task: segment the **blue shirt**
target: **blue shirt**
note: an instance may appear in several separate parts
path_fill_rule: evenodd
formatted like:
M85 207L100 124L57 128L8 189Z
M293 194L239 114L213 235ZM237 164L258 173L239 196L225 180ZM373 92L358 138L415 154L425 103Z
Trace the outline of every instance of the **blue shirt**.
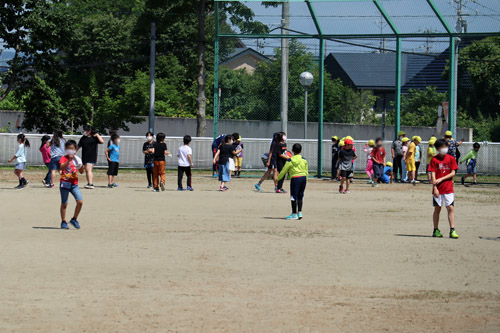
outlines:
M421 155L421 149L420 145L418 145L416 146L415 155L415 161L418 161L420 159Z
M51 158L61 157L64 156L64 149L66 141L66 140L61 138L59 139L60 143L59 146L55 145L55 142L54 144L52 140L51 142Z
M391 167L387 166L385 166L382 177L381 176L381 181L384 183L389 183L390 181L390 175L393 171Z
M15 155L16 157L16 162L17 164L26 162L26 148L24 144L20 144L18 147L18 149Z
M112 162L119 162L119 158L120 146L113 144L112 144L107 148L110 150L108 154Z

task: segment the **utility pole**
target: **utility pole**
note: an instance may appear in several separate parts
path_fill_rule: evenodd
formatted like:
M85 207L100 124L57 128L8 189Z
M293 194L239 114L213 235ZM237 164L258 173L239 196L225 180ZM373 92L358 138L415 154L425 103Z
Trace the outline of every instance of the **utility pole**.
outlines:
M150 99L149 122L149 131L155 134L155 69L156 39L156 29L155 22L151 22L151 35L150 58Z
M459 48L459 44L461 40L458 36L455 40L455 58L453 71L454 81L455 79L453 102L453 109L448 112L453 112L452 123L449 125L456 139L456 132L457 128L456 124L457 114L457 104L458 82L458 68ZM457 23L455 29L457 33L467 33L467 22L463 18L464 14L463 13L464 0L454 0L457 5Z
M281 130L286 133L287 132L288 112L288 90L289 68L289 38L282 38L281 41L281 106L280 110L281 126ZM283 35L288 34L289 25L289 21L290 5L288 1L282 2L282 27L281 32Z

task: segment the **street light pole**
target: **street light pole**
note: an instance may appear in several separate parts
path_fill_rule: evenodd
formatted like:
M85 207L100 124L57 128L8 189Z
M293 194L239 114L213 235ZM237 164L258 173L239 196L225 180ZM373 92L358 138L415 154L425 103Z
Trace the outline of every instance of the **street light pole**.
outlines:
M313 82L314 77L311 73L307 72L304 72L300 74L299 79L300 84L305 88L305 97L304 118L304 139L307 139L307 123L308 123L307 119L308 113L307 109L308 103L307 105L308 95L308 88Z
M307 128L308 124L307 117L308 113L307 109L308 103L308 88L309 87L305 86L305 101L304 118L304 139L307 139Z

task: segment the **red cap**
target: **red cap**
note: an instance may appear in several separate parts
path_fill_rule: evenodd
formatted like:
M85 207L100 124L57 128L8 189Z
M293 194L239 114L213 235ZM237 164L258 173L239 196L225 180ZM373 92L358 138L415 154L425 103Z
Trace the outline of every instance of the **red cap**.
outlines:
M351 139L347 139L343 142L346 144L353 144L353 141Z

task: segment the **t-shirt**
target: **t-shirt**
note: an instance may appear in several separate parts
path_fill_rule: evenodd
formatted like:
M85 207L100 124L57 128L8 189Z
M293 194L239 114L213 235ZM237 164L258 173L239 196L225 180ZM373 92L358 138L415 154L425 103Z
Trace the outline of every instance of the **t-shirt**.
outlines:
M155 142L154 145L154 161L165 161L165 152L167 151L167 147L166 143L162 142L161 143L157 142Z
M60 180L61 184L63 182L68 182L72 184L73 185L78 185L78 171L75 165L75 160L71 160L68 164L65 170L60 170L61 177ZM59 162L60 166L68 161L68 159L66 156L62 156Z
M26 148L24 144L19 144L18 149L15 155L16 157L16 163L24 163L27 161L26 158Z
M332 151L333 159L338 159L339 147L339 145L337 144L332 144Z
M398 139L394 141L393 142L391 146L391 147L394 151L395 156L403 157L402 141Z
M434 172L436 179L444 177L450 174L454 170L458 170L458 166L454 157L448 154L443 157L441 154L437 156L432 159L429 168L429 172ZM437 185L438 190L440 194L445 194L454 193L453 186L453 178L448 179Z
M427 164L431 164L430 163L433 157L436 153L436 151L435 147L428 147L427 154Z
M46 146L45 144L39 149L42 155L43 162L46 163L50 163L51 159L51 148Z
M281 159L283 160L283 158L279 156L283 155L287 155L287 147L286 143L281 143L281 142L276 145L276 156Z
M180 147L179 148L177 153L178 159L178 165L184 167L188 167L191 165L189 159L188 160L188 155L191 155L192 157L192 150L190 146L188 145L184 145Z
M381 148L376 147L372 149L371 156L380 162L373 161L375 162L373 163L382 164L386 155L386 152L384 147L379 147Z
M448 150L448 154L456 158L456 155L458 144L456 140L449 140L448 143L449 145Z
M100 143L97 137L84 135L85 136L82 136L78 144L78 147L82 148L82 159L85 163L89 162L91 163L95 163L97 162L98 150L98 144L101 144Z
M66 140L61 138L59 139L60 143L59 146L55 145L55 144L52 139L51 142L51 156L52 158L64 156L64 148Z
M415 162L416 161L415 157L416 145L412 142L409 146L408 151L406 155L406 159L407 163Z
M240 150L241 148L241 152L236 155L237 157L242 158L243 156L243 151L244 147L243 143L239 142L241 143L235 145L235 150Z
M339 168L341 170L348 171L352 170L353 166L353 164L352 166L353 160L356 156L356 154L353 149L341 149L339 153L339 157L340 161Z
M154 157L153 153L148 153L144 155L144 164L146 165L150 165L154 163ZM148 150L154 148L154 141L148 142L150 141L148 141L143 144L143 152Z
M421 149L420 145L418 145L416 146L415 155L415 161L419 161L421 156Z
M385 166L383 172L383 176L382 174L381 181L384 183L389 183L390 181L390 177L393 171L393 169L391 167L387 166Z
M230 157L231 159L234 155L233 152L235 149L235 147L231 144L225 144L221 146L219 156L218 164L223 165L227 164L229 160Z
M110 150L108 154L111 161L114 162L119 162L119 158L120 146L118 145L112 144L107 148Z
M374 148L370 146L366 145L365 144L364 151L366 154L367 161L368 160L372 159L371 158L371 154Z

